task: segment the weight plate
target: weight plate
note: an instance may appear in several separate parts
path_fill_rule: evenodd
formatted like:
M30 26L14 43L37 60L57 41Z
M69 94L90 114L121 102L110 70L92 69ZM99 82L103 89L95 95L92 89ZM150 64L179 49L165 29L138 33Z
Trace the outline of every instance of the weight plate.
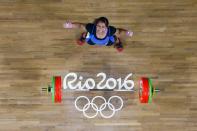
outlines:
M61 76L56 76L55 79L55 103L60 103L62 99L62 95L61 86L62 88L61 83Z
M55 78L53 76L51 79L52 84L51 85L51 90L52 98L52 102L54 102L54 98L55 94L54 96L55 92L54 93L55 89L54 91L55 83Z
M148 103L152 103L153 92L153 88L152 81L151 79L148 79L149 85L149 98Z
M141 103L148 103L149 97L149 83L148 78L143 77L142 79L141 77L140 83L139 98Z

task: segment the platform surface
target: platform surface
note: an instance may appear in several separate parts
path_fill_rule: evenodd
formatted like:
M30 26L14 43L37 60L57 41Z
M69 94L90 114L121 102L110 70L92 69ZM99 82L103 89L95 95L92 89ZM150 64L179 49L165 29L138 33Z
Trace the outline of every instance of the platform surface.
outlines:
M197 131L197 125L197 30L196 26L197 22L197 0L191 0L97 0L33 0L0 0L0 89L0 131ZM137 83L141 76L151 77L155 86L156 86L162 91L154 96L152 104L140 104L138 98L138 93L120 92L98 92L94 93L86 92L64 92L63 97L63 103L59 104L52 103L50 94L41 91L41 87L46 87L50 82L51 77L57 75L64 75L70 72L75 72L86 77L95 77L97 73L104 72L110 77L116 78L120 77L124 78L128 73L133 73L133 79L135 83L135 88L138 89ZM63 29L62 24L67 20L78 22L88 23L100 16L104 16L108 18L111 26L133 30L134 34L132 38L126 38L124 41L124 51L120 54L112 47L98 47L86 45L80 47L76 43L76 38L80 35L81 30L69 30ZM99 117L92 119L87 119L79 112L74 108L74 101L77 96L84 95L91 97L97 95L101 95L108 97L114 94L121 96L124 100L124 107L112 119L103 119Z

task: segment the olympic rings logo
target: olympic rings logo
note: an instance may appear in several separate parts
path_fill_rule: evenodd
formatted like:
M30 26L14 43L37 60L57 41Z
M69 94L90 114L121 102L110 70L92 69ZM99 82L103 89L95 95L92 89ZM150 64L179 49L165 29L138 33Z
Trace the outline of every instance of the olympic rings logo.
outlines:
M106 118L110 118L114 116L116 112L122 109L123 105L123 101L121 97L119 96L111 96L108 100L107 102L106 99L102 96L97 96L93 97L91 101L90 101L88 97L84 96L80 96L76 98L75 103L75 108L79 111L83 112L83 115L88 118L93 118L97 116L99 112L101 116L101 117ZM121 103L119 108L117 108L111 103L112 99L113 99L116 98L120 100L120 104ZM79 108L78 104L77 104L80 99L86 99L87 101L87 103L82 107L84 108ZM97 99L101 99L105 102L98 107L95 103L96 98ZM87 110L91 108L91 106L93 110L97 112L95 114L90 116L90 115L87 114ZM113 112L109 115L105 115L103 112L106 107L107 107Z

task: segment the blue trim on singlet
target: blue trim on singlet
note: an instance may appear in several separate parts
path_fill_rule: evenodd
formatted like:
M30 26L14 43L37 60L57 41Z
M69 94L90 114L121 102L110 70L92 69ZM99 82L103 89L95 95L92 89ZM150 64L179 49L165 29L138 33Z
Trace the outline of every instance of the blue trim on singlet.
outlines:
M94 25L91 33L88 33L87 37L86 35L86 41L87 43L91 41L93 43L97 45L103 46L107 45L110 41L113 43L115 42L114 36L110 36L110 28L108 28L109 30L108 31L108 35L103 39L97 39L94 34L94 31L95 25Z

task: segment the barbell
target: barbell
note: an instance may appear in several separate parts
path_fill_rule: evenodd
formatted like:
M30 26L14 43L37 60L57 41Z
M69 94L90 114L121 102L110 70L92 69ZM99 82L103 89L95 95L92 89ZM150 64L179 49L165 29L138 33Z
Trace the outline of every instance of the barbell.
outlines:
M153 87L152 80L150 78L146 77L142 77L139 82L140 84L139 91L138 89L139 97L139 99L141 103L152 103L152 99L155 93L155 92L159 92L160 90ZM62 94L63 96L62 89L62 80L61 76L53 76L51 79L51 85L50 85L46 88L42 88L42 91L48 91L46 92L51 93L52 101L55 103L61 103L62 101ZM108 89L75 89L75 91L126 91L133 92L138 90L130 89L132 90L130 90Z

